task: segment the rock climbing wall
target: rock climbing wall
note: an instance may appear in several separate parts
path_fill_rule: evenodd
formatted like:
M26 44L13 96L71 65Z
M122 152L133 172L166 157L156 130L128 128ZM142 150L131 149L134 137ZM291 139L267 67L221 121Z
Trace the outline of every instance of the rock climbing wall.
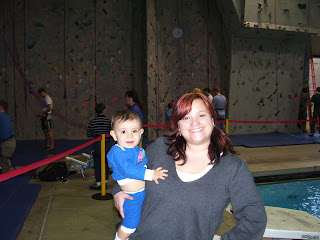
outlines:
M41 104L33 94L40 88L45 88L48 94L52 97L55 114L53 121L53 127L55 138L68 138L77 139L86 137L86 128L88 123L95 115L94 108L96 103L102 102L106 104L108 117L111 117L114 112L125 107L124 93L135 88L142 97L143 88L144 90L142 64L145 54L141 28L144 5L144 1L91 1L81 0L65 1L61 0L53 1L29 0L17 1L1 1L1 22L2 30L6 40L1 42L0 48L1 84L1 98L8 100L10 108L9 112L14 122L17 138L24 139L32 139L43 138L40 121L36 116L41 110ZM11 56L10 50L17 60L17 65L21 66L26 78L24 79L18 71L14 71L14 63Z
M20 76L19 72L15 70L15 65L10 53L15 55L17 59L23 59L21 64L24 64L25 42L25 26L24 7L21 2L9 1L1 1L0 3L1 19L0 17L2 36L1 34L0 49L0 98L6 100L8 103L8 112L13 122L13 126L17 137L25 137L29 135L23 133L23 128L31 128L35 130L36 119L34 114L28 122L29 113L31 112L30 107L30 103L26 101L29 95L25 84ZM3 41L3 35L8 36L8 47ZM35 133L28 132L34 137ZM19 35L17 32L23 33ZM13 44L14 41L17 44Z
M320 27L320 12L319 1L317 0L304 1L300 0L283 0L279 1L269 0L258 1L252 0L246 0L244 10L244 21L246 25L253 27L257 27L262 28L283 30L287 31L308 32L318 32Z
M301 89L308 86L309 76L309 54L311 34L320 34L320 2L315 0L311 1L276 1L266 0L257 2L249 0L245 1L243 5L234 0L238 13L243 12L243 28L232 39L232 54L229 91L228 118L232 120L249 121L285 121L298 119L298 106ZM294 132L298 131L296 123L230 123L229 134L248 134L278 131L283 132Z
M138 91L144 106L145 123L164 123L164 113L169 102L176 102L180 96L197 88L202 89L208 87L212 89L215 84L227 86L225 78L222 82L220 75L221 71L220 62L225 60L225 42L222 37L221 16L214 3L205 0L197 1L154 1L155 18L146 22L145 5L151 1L58 1L15 0L17 1L2 1L1 8L4 34L8 47L3 41L1 47L4 51L1 60L2 71L1 91L10 104L10 114L14 120L17 137L23 139L35 139L43 137L40 122L36 117L42 106L34 95L40 87L44 87L52 98L55 112L54 123L54 134L56 138L86 138L86 127L90 119L94 118L94 106L98 101L106 104L109 118L117 110L124 108L124 92L134 89ZM9 50L11 49L25 75L25 79L16 71ZM146 63L147 57L154 57L154 63ZM148 42L145 25L149 27ZM221 72L227 77L226 70ZM151 47L155 51L151 54ZM219 54L223 59L219 60Z
M147 1L147 37L148 59L147 63L148 79L148 102L149 114L148 122L151 124L163 124L165 121L165 112L169 102L175 103L184 93L191 92L195 88L203 89L209 87L211 90L215 84L225 84L225 79L221 79L221 69L219 55L224 56L225 44L221 32L222 19L213 1L181 1L183 0L171 1L158 0L156 1ZM162 132L155 128L149 129L149 137L152 139L161 136Z
M9 113L13 120L17 139L43 139L39 118L36 118L42 107L35 94L40 87L45 88L54 101L53 105L55 113L53 126L55 138L85 139L87 123L95 116L94 107L97 102L106 103L108 118L116 111L125 108L124 94L128 90L137 90L144 106L144 123L161 124L165 122L164 114L169 102L175 103L183 94L191 91L195 88L212 88L216 85L220 86L229 103L227 111L229 119L240 120L297 120L298 102L301 89L308 82L309 72L307 51L311 33L315 34L320 32L319 1L309 0L310 4L298 1L252 1L229 0L223 1L193 0L137 0L133 1L121 0L67 0L44 1L40 0L2 0L0 4L0 24L1 28L0 55L0 97L9 101ZM275 131L295 131L295 123L283 124L275 124L231 123L230 134L257 133ZM148 128L147 133L150 140L162 135L162 131L155 128Z
M257 40L249 39L233 39L232 69L229 96L229 119L233 120L252 121L276 121L297 120L298 116L298 109L300 93L303 86L304 70L305 45L303 41L299 42L292 38L288 38L277 41L278 48L276 53L274 40L262 39ZM230 123L229 134L248 134L278 131L283 132L294 132L297 130L296 123Z

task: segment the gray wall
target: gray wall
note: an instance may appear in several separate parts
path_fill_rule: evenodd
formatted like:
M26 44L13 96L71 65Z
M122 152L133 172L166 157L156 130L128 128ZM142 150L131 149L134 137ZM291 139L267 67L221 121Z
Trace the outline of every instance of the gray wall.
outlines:
M41 109L41 105L25 86L24 80L17 71L14 71L14 64L8 49L12 49L16 58L26 74L27 80L33 90L43 87L53 99L53 106L56 114L53 120L54 134L56 138L85 138L87 122L95 116L94 107L96 103L103 102L107 107L107 116L111 117L116 110L122 109L125 105L124 95L127 90L137 89L142 99L146 99L145 76L144 64L145 60L145 10L144 1L95 1L66 1L37 1L33 0L17 1L8 1L1 1L1 16L0 20L9 48L1 40L0 65L2 69L0 93L1 97L7 99L10 105L10 115L12 116L17 137L23 139L32 139L43 138L40 123L36 118Z
M303 86L305 46L304 42L291 39L278 39L278 47L276 52L274 48L274 40L264 39L252 39L234 38L232 48L232 70L230 78L229 103L229 119L233 120L254 121L266 121L297 120L298 116L298 109L300 93ZM276 123L230 123L229 128L229 134L246 134L270 132L278 131L283 132L293 132L297 130L296 123L284 123L280 124Z
M299 1L269 1L262 1L263 9L259 12L257 1L228 0L224 1L191 0L105 1L67 1L5 0L0 2L0 25L9 46L8 48L1 37L0 48L0 96L9 102L9 113L13 120L15 130L18 139L43 139L40 122L36 117L42 106L32 93L41 87L45 88L54 101L54 108L57 114L54 118L54 134L56 138L86 138L86 126L94 116L94 104L101 101L106 104L109 118L115 111L125 108L124 93L128 90L137 90L143 102L145 123L154 124L164 124L164 113L168 103L177 101L180 96L197 88L220 86L224 95L228 98L228 118L236 120L297 120L298 102L301 88L308 83L309 73L307 49L310 45L310 32L314 36L320 33L318 1L314 0L304 9L298 7ZM230 134L258 133L276 131L284 131L291 132L296 130L296 124L238 124L230 124ZM9 50L11 50L26 75L28 85L16 69ZM154 139L162 134L162 129L148 128L149 139ZM183 30L182 36L176 39L171 32L178 27Z

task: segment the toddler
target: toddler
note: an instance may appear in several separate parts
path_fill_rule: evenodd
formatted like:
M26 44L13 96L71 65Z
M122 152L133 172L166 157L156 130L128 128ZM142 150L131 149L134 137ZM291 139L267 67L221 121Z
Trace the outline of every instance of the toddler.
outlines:
M118 182L118 183L123 191L132 196L134 200L126 200L124 204L124 211L125 217L121 226L116 234L115 240L123 240L128 239L130 235L134 232L140 221L142 205L145 197L145 180L154 181L158 184L158 179L164 180L167 176L166 172L169 172L160 167L155 170L147 169L146 165L148 160L143 149L138 146L142 135L144 131L140 118L135 112L127 110L116 112L112 117L110 134L117 143L117 144L113 146L107 155L109 165L113 170L112 178Z

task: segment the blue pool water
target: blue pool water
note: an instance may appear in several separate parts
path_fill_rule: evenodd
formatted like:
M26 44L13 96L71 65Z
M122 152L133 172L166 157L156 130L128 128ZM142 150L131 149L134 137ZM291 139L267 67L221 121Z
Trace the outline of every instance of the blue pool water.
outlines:
M270 206L286 208L305 211L316 217L320 218L320 179L315 180L309 180L299 181L280 183L276 183L257 185L258 190L263 200L265 206Z

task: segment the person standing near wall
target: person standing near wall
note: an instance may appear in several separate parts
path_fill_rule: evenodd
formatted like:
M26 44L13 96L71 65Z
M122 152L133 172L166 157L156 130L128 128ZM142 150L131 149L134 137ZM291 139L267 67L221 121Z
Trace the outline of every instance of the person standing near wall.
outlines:
M220 93L220 88L217 86L215 86L214 89L214 95L212 102L215 108L217 115L217 119L218 121L227 119L226 118L225 115L225 109L227 104L227 100L225 96ZM221 122L216 124L218 128L219 128L225 132L226 130L226 126L225 122Z
M213 97L210 92L210 89L208 88L204 88L206 89L203 89L204 96L205 94L208 98L211 103L213 99Z
M41 113L37 116L41 118L42 125L42 129L44 133L46 140L46 147L49 151L54 150L54 138L52 130L52 113L53 103L52 99L46 92L43 88L38 89L38 93L44 100L47 105L46 107L43 107Z
M109 134L111 129L111 120L106 117L106 109L104 103L100 103L95 106L96 117L89 122L87 130L87 136L92 138L96 138L103 134ZM89 186L89 189L96 190L101 190L101 143L102 142L98 141L93 144L93 148L94 152L93 152L95 176L95 183ZM106 155L115 142L113 140L111 136L106 139ZM106 160L106 174L105 179L107 184L109 176L109 170L108 163Z
M199 88L195 88L192 92L193 93L201 93L201 90Z
M143 116L141 111L142 107L142 105L139 99L139 97L136 91L127 91L125 94L125 98L126 104L128 108L128 110L130 110L137 113L139 116L142 122L143 122Z
M311 98L310 103L311 107L313 104L314 109L313 110L313 115L312 119L315 120L320 116L320 87L317 87L316 90L316 94L314 94ZM312 121L311 124L311 134L310 132L309 136L313 136L315 132L316 125L316 121Z
M2 173L5 173L10 171L13 170L11 157L15 150L16 145L16 141L14 137L14 133L12 125L10 116L7 113L8 108L8 104L5 100L0 100L0 152L1 154L0 165Z
M298 120L307 120L307 92L308 90L305 86L302 90L300 97L299 105L299 109ZM303 130L302 131L302 132L306 132L306 122L298 122L297 125L298 128Z
M168 108L165 113L165 120L166 124L170 124L171 120L171 117L173 109L173 105L170 101L167 106Z

